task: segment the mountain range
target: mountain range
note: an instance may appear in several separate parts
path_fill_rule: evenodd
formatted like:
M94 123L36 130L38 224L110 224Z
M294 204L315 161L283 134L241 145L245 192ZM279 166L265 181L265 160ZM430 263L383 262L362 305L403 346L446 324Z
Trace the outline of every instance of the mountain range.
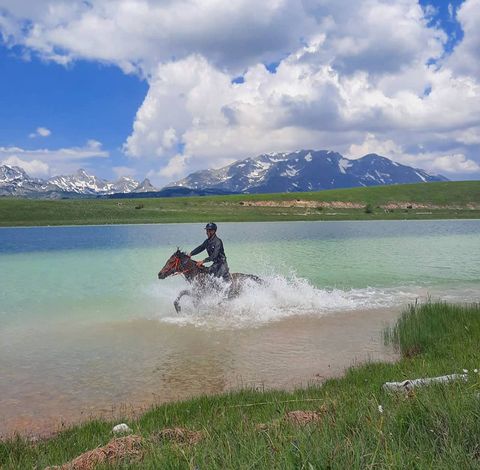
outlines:
M41 197L59 198L66 197L149 197L214 194L253 193L296 192L352 187L442 181L449 181L445 177L438 175L431 175L420 169L403 165L376 154L369 154L357 159L348 159L336 152L325 150L301 150L291 153L272 153L237 161L225 167L218 169L197 171L178 181L171 183L159 191L146 179L140 182L128 177L123 177L113 183L89 174L81 168L74 175L64 176L57 176L44 180L30 177L21 167L4 165L0 166L0 196Z
M118 193L139 193L144 192L157 191L157 188L153 187L148 179L140 182L128 177L122 177L113 183L89 174L84 170L80 168L74 175L62 176L57 176L44 180L30 177L23 169L17 166L2 165L0 168L0 196L41 197L59 198L60 197L88 197Z
M263 154L254 158L248 158L219 169L198 171L171 185L175 187L186 187L194 189L215 189L240 193L262 193L314 191L338 188L440 181L449 181L445 177L438 175L431 175L422 170L403 165L376 154L369 154L357 159L348 159L336 152L325 150L301 150L290 153L279 153Z

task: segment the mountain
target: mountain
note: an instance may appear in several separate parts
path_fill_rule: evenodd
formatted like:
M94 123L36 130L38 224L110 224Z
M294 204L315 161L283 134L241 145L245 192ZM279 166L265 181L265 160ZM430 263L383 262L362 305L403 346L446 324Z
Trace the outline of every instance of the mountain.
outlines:
M154 192L159 190L153 186L148 178L145 178L141 183L137 184L137 186L131 191L134 193L141 193ZM115 191L118 193L124 193L127 191Z
M369 154L357 160L348 159L336 152L324 150L301 150L293 153L272 153L242 160L220 169L198 171L177 182L171 184L159 191L145 178L141 183L129 177L123 177L114 182L99 178L80 169L73 175L53 177L47 180L32 178L20 167L4 165L0 167L0 196L11 196L47 198L69 198L102 196L115 197L162 197L243 193L261 193L314 191L326 189L438 181L447 181L445 177L431 175L422 170L403 165L376 154Z
M74 175L60 176L56 176L46 180L32 178L21 168L16 166L2 165L0 168L0 196L44 197L57 198L66 197L70 198L79 197L94 197L100 195L119 193L123 194L128 193L151 191L157 191L146 178L142 183L128 177L122 177L113 183L89 174L83 169L79 169Z
M23 196L40 191L42 191L42 185L43 181L35 178L31 178L22 168L16 166L0 165L0 196L6 196L14 194L14 195Z
M445 177L431 175L422 170L403 165L376 154L369 154L359 159L348 159L336 152L324 150L301 150L296 152L263 154L257 157L234 162L230 165L216 170L204 170L193 173L169 186L228 191L239 193L269 193L280 192L313 191L338 188L439 181L448 181Z

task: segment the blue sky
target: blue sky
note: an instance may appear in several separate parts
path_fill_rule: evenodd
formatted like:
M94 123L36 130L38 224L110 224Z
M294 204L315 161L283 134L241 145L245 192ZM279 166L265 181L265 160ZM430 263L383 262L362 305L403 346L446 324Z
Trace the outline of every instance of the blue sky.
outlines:
M383 0L322 2L284 0L279 2L267 1L260 7L252 0L241 0L233 7L188 2L122 1L85 2L53 0L44 2L0 0L0 162L21 165L31 174L42 177L70 173L81 167L108 179L128 174L139 179L148 176L158 187L198 169L216 167L263 152L296 150L301 148L332 149L354 159L373 151L395 160L455 179L480 179L480 90L478 62L480 38L474 21L480 18L480 0L387 2Z

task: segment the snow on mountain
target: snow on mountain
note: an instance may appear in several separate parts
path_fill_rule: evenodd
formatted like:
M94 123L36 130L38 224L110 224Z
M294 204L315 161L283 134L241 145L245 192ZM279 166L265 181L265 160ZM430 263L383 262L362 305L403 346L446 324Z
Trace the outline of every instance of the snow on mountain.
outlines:
M303 191L314 191L326 189L438 181L447 181L445 177L431 175L422 170L399 164L376 154L369 154L359 159L352 160L332 151L299 150L291 153L269 153L235 162L223 168L195 172L183 179L167 186L172 193L172 188L182 188L210 194L247 193L265 193ZM98 195L147 193L159 191L146 179L140 183L130 177L123 177L114 183L89 174L83 169L78 170L74 175L56 176L46 180L31 178L22 168L4 165L0 167L0 196L45 197L93 197Z
M17 166L0 165L0 196L6 196L10 195L25 196L32 192L41 191L42 180L32 178L21 168Z
M140 183L132 178L128 177L122 177L118 180L114 182L99 178L97 176L88 174L84 169L79 169L74 175L60 175L44 180L32 178L20 167L14 167L3 164L0 168L0 196L47 197L76 197L93 196L110 194L155 191L157 190L147 179Z
M137 185L131 192L135 193L154 192L159 190L153 186L148 178L145 178L141 183L137 184Z
M79 169L74 175L64 176L56 176L49 179L44 186L46 190L59 190L65 192L69 192L87 195L106 194L113 192L114 188L114 183L109 182L106 180L101 179L93 175L89 175L84 169Z
M424 171L396 163L387 158L374 154L370 154L355 160L348 159L336 152L324 150L302 150L290 153L279 153L263 154L253 158L248 158L217 170L205 170L193 173L181 180L168 186L181 186L196 189L214 189L237 192L250 193L288 192L295 191L311 191L338 188L437 181L447 181L443 176L433 176Z

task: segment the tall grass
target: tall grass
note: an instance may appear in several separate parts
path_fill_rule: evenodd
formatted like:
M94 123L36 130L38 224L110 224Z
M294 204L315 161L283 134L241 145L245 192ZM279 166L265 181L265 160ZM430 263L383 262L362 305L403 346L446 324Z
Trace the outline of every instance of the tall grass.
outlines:
M145 455L141 462L118 461L116 468L209 469L269 468L287 469L358 468L385 469L424 468L447 469L480 468L480 380L474 369L480 366L480 308L478 304L466 306L431 303L411 306L402 314L394 328L386 331L386 340L397 345L402 354L397 363L372 363L349 369L344 377L327 381L323 386L312 386L291 392L243 390L234 393L157 406L137 420L127 421L134 431L145 438ZM64 463L84 451L104 444L110 440L112 423L95 421L63 432L51 440L32 443L19 438L0 443L0 468L43 468L48 465ZM420 388L406 394L388 393L381 388L384 382L461 372L464 368L469 370L469 380ZM204 439L195 445L183 445L173 442L156 440L155 435L161 429L176 426L201 431ZM286 413L293 410L312 410L317 412L318 420L302 426L286 419Z

